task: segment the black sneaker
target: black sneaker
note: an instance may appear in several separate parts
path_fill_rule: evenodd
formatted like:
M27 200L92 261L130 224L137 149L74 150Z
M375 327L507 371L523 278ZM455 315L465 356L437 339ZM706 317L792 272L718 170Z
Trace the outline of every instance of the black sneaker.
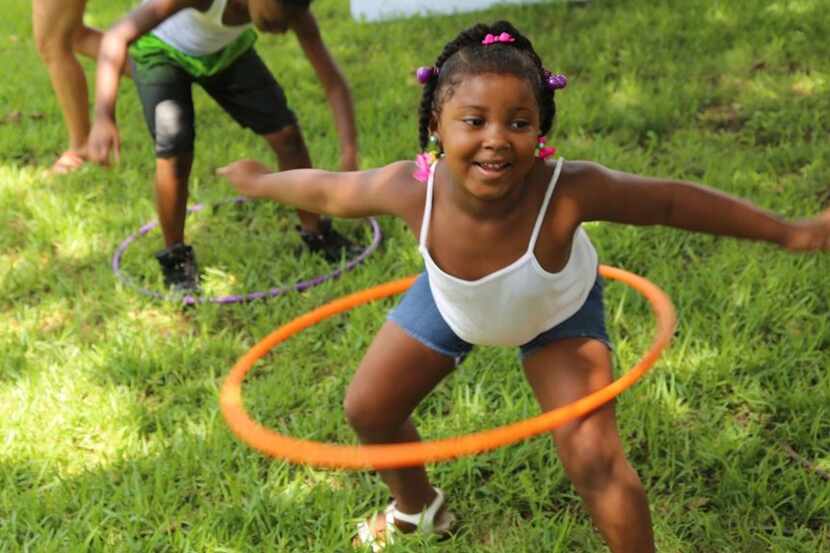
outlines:
M331 263L338 263L344 256L347 260L360 254L363 249L360 245L356 244L335 230L332 226L331 220L327 218L320 219L320 231L316 233L303 230L300 226L296 227L304 243L312 253L321 253L327 261Z
M156 257L161 267L164 278L165 286L177 292L196 292L199 288L199 273L194 253L192 247L181 243L177 243L164 250L156 253Z

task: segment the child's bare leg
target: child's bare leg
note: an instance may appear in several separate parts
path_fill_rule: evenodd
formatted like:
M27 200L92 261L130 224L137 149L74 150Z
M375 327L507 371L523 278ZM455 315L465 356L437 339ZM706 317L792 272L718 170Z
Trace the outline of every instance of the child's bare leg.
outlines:
M287 170L311 167L311 159L301 132L297 126L289 126L275 132L262 135L276 155L280 170ZM301 226L305 230L311 232L320 232L320 218L318 214L298 209L297 212Z
M591 414L554 431L553 437L565 469L591 515L593 521L614 553L645 553L654 551L654 545L650 514L646 495L639 478L626 459L616 425L614 406L607 404ZM547 411L572 402L609 384L613 380L610 354L605 345L596 340L581 338L570 338L551 343L526 358L524 362L526 375L543 410Z
M82 18L86 0L33 0L33 29L38 50L47 67L52 85L62 111L69 135L69 149L84 158L85 149L90 128L87 83L83 70L73 52L73 41L78 29L82 27Z
M93 60L97 59L103 34L100 30L88 27L82 24L76 31L73 40L73 48L76 53L79 53Z
M409 416L421 400L446 376L455 368L454 360L428 348L408 335L395 322L387 321L374 339L349 386L344 403L346 415L363 443L394 443L420 441L419 436ZM435 494L423 466L379 471L381 477L389 487L400 511L406 513L419 513L433 501Z
M98 29L92 28L82 24L81 27L77 30L73 39L73 51L93 60L97 60L98 54L103 36L103 32ZM125 63L121 73L126 76L132 76L130 65Z
M188 194L188 181L193 159L193 152L178 154L169 158L157 158L155 185L157 210L166 248L176 243L183 243Z

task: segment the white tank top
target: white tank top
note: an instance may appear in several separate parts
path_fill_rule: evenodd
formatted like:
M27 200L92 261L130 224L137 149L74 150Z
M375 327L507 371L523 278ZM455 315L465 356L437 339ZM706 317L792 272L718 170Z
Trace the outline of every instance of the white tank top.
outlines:
M437 163L433 164L428 178L426 201L420 236L419 249L424 259L431 289L437 308L451 329L462 339L472 344L514 346L524 344L575 314L584 303L597 277L598 261L596 252L584 230L578 226L573 238L570 256L564 268L556 273L547 272L540 265L534 254L534 249L546 212L563 164L561 157L557 163L532 232L527 251L512 264L474 281L463 280L444 272L432 259L427 248L427 240L432 207L435 168Z
M205 13L192 8L183 9L161 23L150 32L183 53L193 56L201 56L216 53L234 40L246 30L251 27L251 23L235 26L227 26L222 23L222 18L228 0L215 0Z

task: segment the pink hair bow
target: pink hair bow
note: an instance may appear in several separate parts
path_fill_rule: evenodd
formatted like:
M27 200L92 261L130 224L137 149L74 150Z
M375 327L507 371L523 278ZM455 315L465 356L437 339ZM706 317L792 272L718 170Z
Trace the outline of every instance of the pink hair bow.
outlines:
M416 169L412 175L415 179L421 182L427 182L429 177L431 166L435 159L435 155L430 152L424 152L416 155Z
M489 34L489 32L481 42L484 45L488 45L501 42L502 43L508 43L515 42L515 40L508 32L503 32L498 35Z
M538 137L538 143L536 153L537 157L543 160L556 154L557 150L555 147L550 147L546 146L546 138L543 134Z
M538 157L543 160L556 154L557 150L555 147L541 147L539 150Z

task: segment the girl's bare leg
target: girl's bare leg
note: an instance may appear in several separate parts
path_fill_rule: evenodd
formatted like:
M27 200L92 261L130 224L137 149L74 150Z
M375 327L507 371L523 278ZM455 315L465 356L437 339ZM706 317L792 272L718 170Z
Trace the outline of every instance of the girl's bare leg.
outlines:
M431 350L405 333L395 322L387 321L374 339L349 386L344 403L346 415L363 443L394 443L419 441L420 437L410 419L410 415L423 398L446 376L454 369L455 363L452 358ZM433 501L435 494L423 466L379 471L380 476L389 487L400 511L406 513L419 513Z
M553 431L553 438L566 471L586 506L595 524L614 553L646 553L655 551L650 514L646 495L639 478L626 459L616 424L614 404L607 404L585 417ZM570 338L552 343L527 357L524 362L525 373L543 410L547 411L565 405L605 386L613 380L611 356L605 345L596 340L581 338Z

